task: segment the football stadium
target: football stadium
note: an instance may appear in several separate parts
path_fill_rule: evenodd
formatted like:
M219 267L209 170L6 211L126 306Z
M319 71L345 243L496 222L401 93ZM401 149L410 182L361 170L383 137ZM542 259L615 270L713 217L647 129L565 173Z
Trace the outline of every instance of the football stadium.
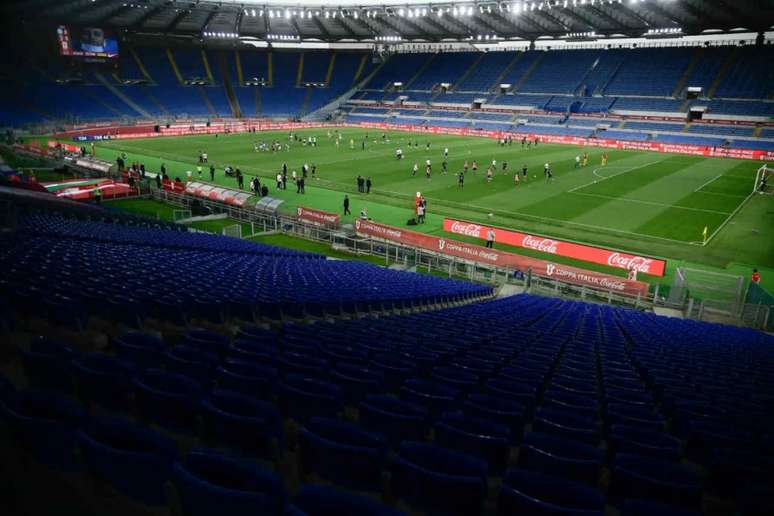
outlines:
M10 516L55 515L242 516L412 515L443 516L754 516L774 512L774 6L771 0L24 0L3 2L0 81L0 509Z

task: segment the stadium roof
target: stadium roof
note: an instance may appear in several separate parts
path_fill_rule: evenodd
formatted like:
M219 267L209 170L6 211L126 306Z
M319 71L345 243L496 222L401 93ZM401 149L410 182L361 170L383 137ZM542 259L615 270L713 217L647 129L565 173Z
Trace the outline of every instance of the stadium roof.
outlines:
M544 37L598 38L607 37L639 37L645 35L694 35L708 32L725 33L737 31L765 32L774 25L774 0L513 0L509 1L373 0L295 0L37 0L5 2L6 20L24 19L28 22L112 27L134 33L225 38L247 37L265 39L281 37L294 40L351 41L436 41L467 40L483 35L488 38L534 40Z

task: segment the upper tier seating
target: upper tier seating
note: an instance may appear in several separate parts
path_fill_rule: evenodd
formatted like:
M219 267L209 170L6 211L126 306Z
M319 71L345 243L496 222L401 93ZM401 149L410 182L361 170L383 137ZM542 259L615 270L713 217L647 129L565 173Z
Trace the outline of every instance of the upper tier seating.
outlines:
M453 84L475 61L478 57L477 53L444 53L436 54L424 71L418 75L410 85L410 89L425 90L429 90L442 83L446 83Z
M694 49L690 48L671 48L667 49L651 48L643 49L615 50L610 52L626 54L621 66L605 90L605 95L671 96L678 81L689 65Z

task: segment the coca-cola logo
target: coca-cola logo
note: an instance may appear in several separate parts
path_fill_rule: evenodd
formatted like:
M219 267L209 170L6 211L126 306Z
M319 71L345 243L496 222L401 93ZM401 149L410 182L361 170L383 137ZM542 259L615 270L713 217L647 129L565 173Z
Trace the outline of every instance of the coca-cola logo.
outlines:
M611 266L646 273L650 271L653 261L654 260L638 256L623 255L620 253L616 252L609 255L608 260L608 264Z
M542 239L536 238L530 235L526 235L522 241L522 246L525 247L552 254L557 254L557 250L559 242L549 239Z
M480 234L482 226L476 224L459 222L460 221L455 221L451 227L451 232L458 234L462 234L467 236L478 237Z

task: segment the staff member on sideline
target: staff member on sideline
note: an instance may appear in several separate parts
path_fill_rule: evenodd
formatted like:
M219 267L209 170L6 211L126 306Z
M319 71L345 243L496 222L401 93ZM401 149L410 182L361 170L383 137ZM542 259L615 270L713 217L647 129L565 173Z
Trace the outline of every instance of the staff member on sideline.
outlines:
M487 248L493 248L494 243L495 239L495 232L493 228L489 228L487 232L486 245Z

